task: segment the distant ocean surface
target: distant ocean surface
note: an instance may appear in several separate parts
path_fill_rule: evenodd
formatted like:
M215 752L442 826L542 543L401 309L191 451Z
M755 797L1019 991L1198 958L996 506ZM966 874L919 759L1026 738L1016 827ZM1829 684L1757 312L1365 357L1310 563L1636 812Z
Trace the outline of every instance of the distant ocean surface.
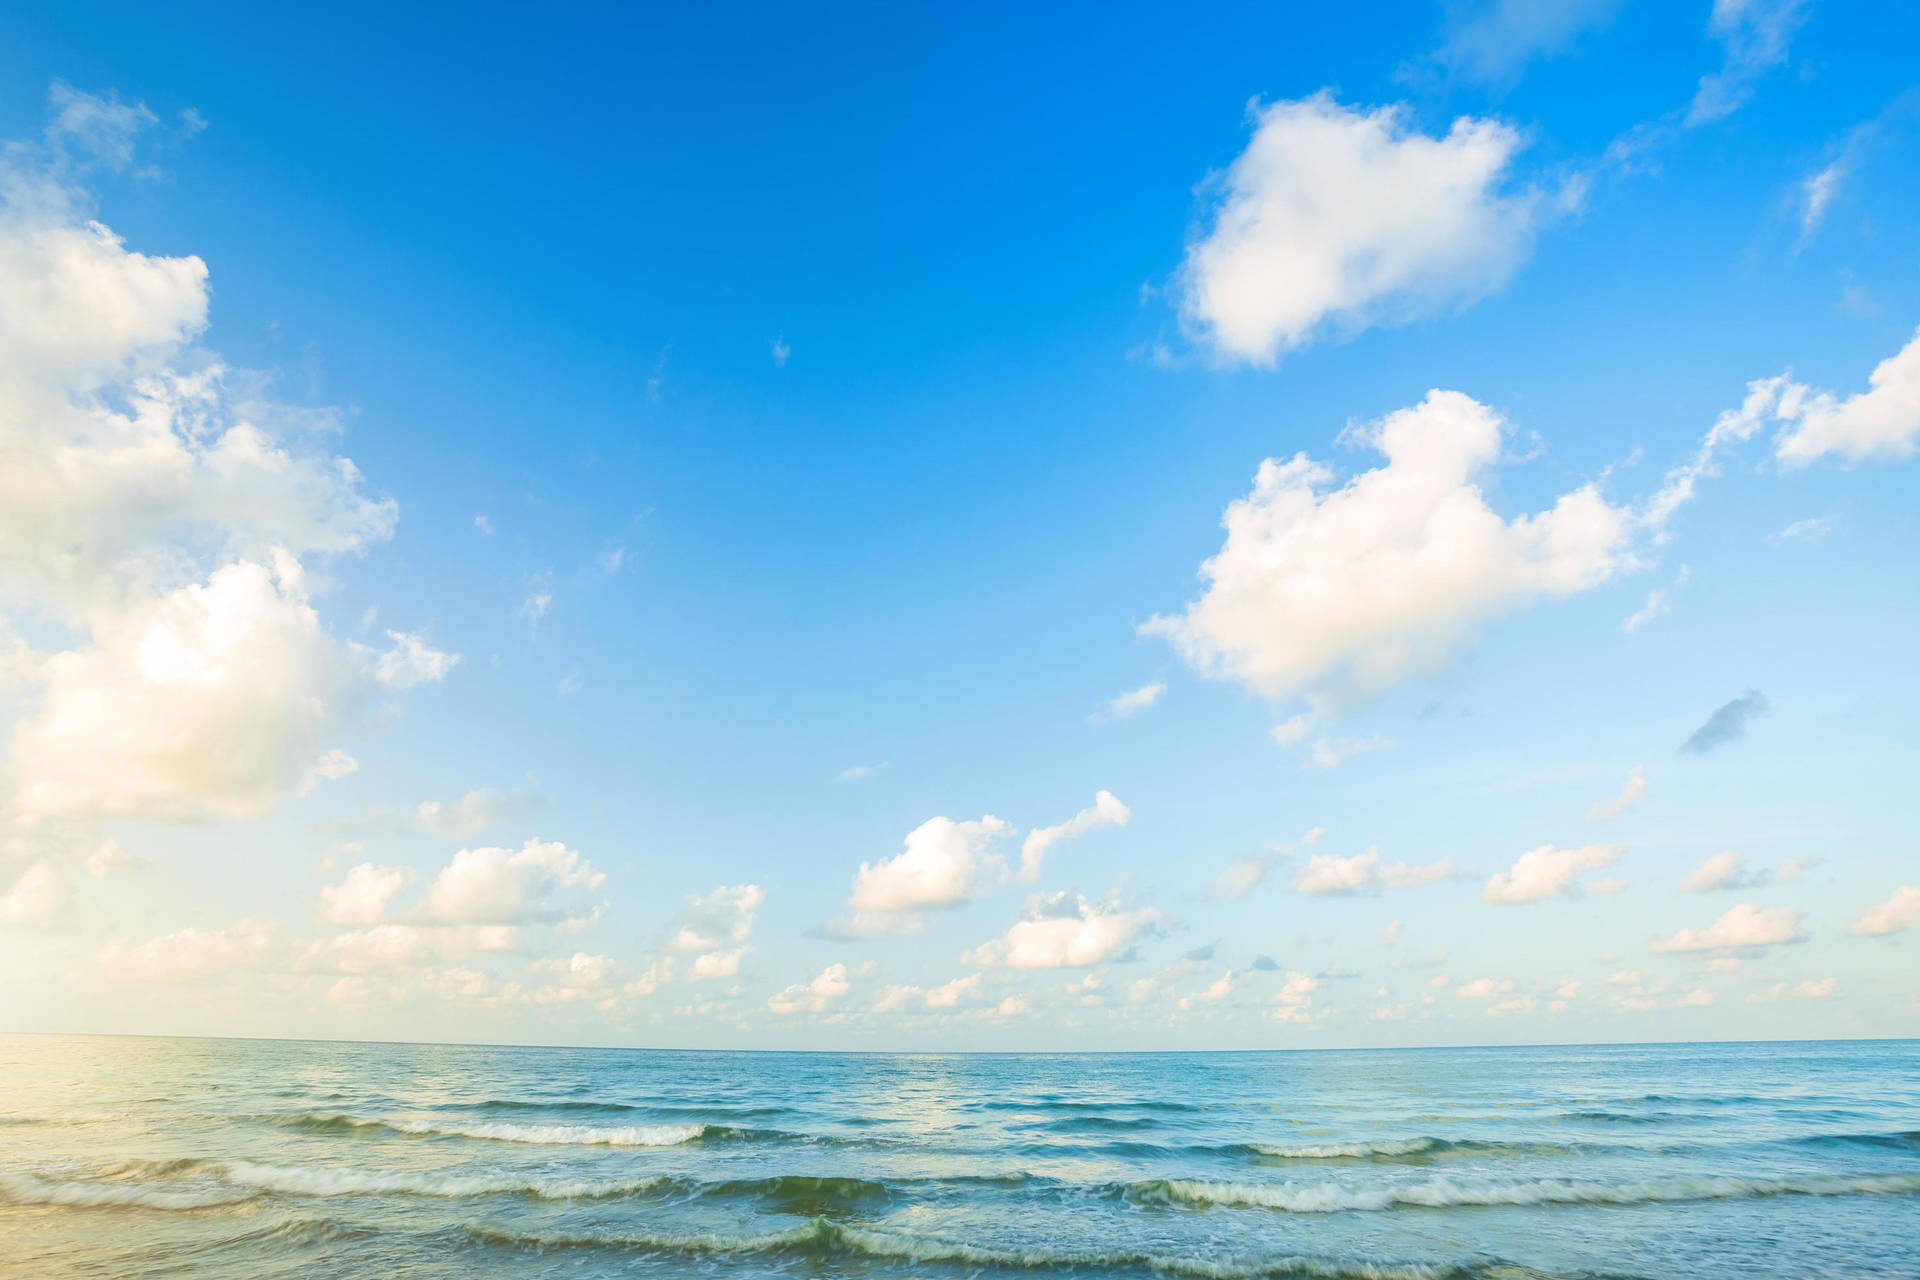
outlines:
M979 1056L708 1053L0 1035L0 1275L43 1277L875 1277L1656 1277L1920 1277L1920 1042L1874 1042L1220 1054Z

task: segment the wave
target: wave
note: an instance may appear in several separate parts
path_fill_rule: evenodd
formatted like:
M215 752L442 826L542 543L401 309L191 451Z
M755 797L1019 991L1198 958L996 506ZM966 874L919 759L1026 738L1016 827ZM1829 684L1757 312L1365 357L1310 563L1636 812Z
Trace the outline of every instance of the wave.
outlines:
M224 1165L221 1175L228 1183L253 1190L308 1197L328 1197L358 1195L409 1195L452 1199L511 1194L547 1199L588 1199L638 1195L673 1187L677 1180L661 1174L625 1179L599 1179L478 1174L437 1171L373 1171L348 1168L275 1165L241 1161Z
M1191 1258L1134 1251L1100 1253L987 1247L958 1241L871 1229L817 1219L800 1227L762 1234L675 1234L667 1233L561 1234L524 1232L482 1222L466 1228L471 1237L486 1244L546 1251L569 1248L623 1250L684 1257L753 1255L813 1262L854 1259L1031 1270L1103 1270L1138 1269L1203 1280L1253 1280L1264 1277L1300 1277L1315 1280L1467 1280L1485 1273L1475 1268L1300 1255L1274 1258L1238 1260Z
M312 1132L386 1132L407 1137L458 1137L483 1140L548 1145L663 1147L690 1143L714 1131L715 1127L697 1123L621 1126L603 1126L485 1122L469 1124L429 1123L395 1118L365 1118L342 1113L300 1113L292 1115L264 1117L272 1123Z
M693 1120L712 1118L731 1120L766 1118L790 1113L790 1108L781 1106L693 1105L674 1103L637 1103L583 1100L534 1100L491 1098L477 1102L445 1103L422 1108L433 1112L493 1114L556 1113L646 1113L657 1116Z
M1818 1175L1784 1178L1706 1176L1612 1184L1565 1180L1464 1181L1446 1178L1376 1187L1292 1183L1262 1184L1193 1180L1159 1179L1123 1184L1118 1192L1133 1203L1267 1208L1294 1213L1364 1212L1416 1207L1433 1208L1577 1204L1639 1204L1787 1196L1920 1195L1920 1174L1878 1174L1874 1175Z
M0 1173L0 1201L20 1205L47 1205L71 1207L122 1207L177 1211L217 1207L255 1198L259 1191L228 1188L184 1188L115 1181L52 1181L26 1174Z
M1882 1133L1837 1133L1808 1135L1788 1140L1797 1145L1854 1147L1859 1146L1885 1150L1920 1151L1920 1131L1899 1131Z

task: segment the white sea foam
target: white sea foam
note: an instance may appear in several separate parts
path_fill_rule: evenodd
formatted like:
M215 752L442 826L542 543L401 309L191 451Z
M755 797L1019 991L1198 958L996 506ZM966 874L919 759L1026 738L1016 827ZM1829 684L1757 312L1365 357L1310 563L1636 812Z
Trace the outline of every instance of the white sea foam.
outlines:
M1633 1204L1788 1196L1898 1195L1920 1194L1920 1174L1880 1174L1876 1175L1819 1175L1783 1178L1701 1176L1623 1183L1580 1182L1566 1179L1478 1181L1439 1177L1423 1181L1371 1186L1313 1183L1255 1184L1223 1181L1161 1180L1131 1184L1127 1190L1131 1198L1208 1205L1259 1207L1298 1213L1387 1210L1392 1208L1566 1204Z
M1319 1144L1285 1145L1256 1145L1253 1149L1263 1156L1288 1159L1328 1159L1410 1155L1427 1153L1445 1148L1448 1144L1433 1138L1419 1137L1408 1139Z
M53 1181L25 1174L0 1173L0 1201L16 1204L56 1205L74 1207L133 1207L174 1211L207 1208L249 1200L260 1193L256 1190L175 1187L120 1181Z
M448 1198L509 1194L521 1194L550 1199L596 1198L643 1193L667 1184L672 1179L659 1175L621 1180L558 1178L440 1172L377 1171L323 1166L284 1166L236 1161L226 1166L222 1174L228 1182L262 1191L309 1197L393 1194Z
M464 1124L396 1118L367 1118L345 1115L300 1116L276 1122L317 1129L382 1130L413 1136L452 1137L531 1144L556 1145L657 1147L681 1145L697 1139L708 1132L708 1126L697 1123L615 1126L489 1122Z

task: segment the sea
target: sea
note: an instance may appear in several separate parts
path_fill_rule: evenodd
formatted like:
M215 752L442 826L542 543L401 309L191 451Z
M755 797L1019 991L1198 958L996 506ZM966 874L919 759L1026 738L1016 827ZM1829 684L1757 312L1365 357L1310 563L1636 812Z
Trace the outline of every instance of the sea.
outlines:
M968 1277L1660 1278L1920 1277L1920 1041L1106 1055L764 1053L0 1035L0 1275L28 1277L571 1277Z

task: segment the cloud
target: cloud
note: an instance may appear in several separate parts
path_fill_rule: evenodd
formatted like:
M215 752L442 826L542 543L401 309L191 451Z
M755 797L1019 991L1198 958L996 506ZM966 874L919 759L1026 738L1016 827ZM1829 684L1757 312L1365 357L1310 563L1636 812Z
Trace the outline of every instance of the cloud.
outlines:
M707 895L690 898L678 921L666 949L672 955L693 955L692 976L697 980L735 976L748 949L744 945L751 937L759 910L765 902L765 892L756 883L718 887Z
M1417 886L1444 879L1452 870L1451 859L1443 858L1429 864L1385 863L1376 847L1347 858L1330 855L1313 855L1296 877L1296 887L1300 892L1315 895L1345 895L1376 892L1382 889Z
M1650 948L1657 953L1675 953L1756 949L1804 940L1800 928L1800 910L1791 908L1762 908L1754 904L1743 903L1730 908L1711 925L1701 929L1684 929L1665 939L1656 939Z
M423 965L462 960L478 955L508 952L522 944L519 929L508 925L473 925L441 926L389 921L303 944L294 960L296 968L308 971L353 974L381 973L413 976Z
M417 878L413 869L405 866L379 866L369 863L361 863L350 870L340 884L321 889L321 918L330 923L348 925L372 925L384 921L394 899Z
M591 909L583 895L602 886L606 877L576 852L559 843L530 839L520 850L491 847L459 850L430 884L422 904L423 919L446 924L502 925L548 923L585 916Z
M1529 59L1563 51L1581 35L1610 21L1622 0L1485 0L1472 4L1449 5L1445 40L1434 59L1446 69L1475 81L1498 84L1515 78Z
M1312 768L1333 769L1356 755L1393 748L1394 742L1379 733L1365 738L1345 738L1322 736L1314 741L1308 763ZM1276 737L1284 742L1285 735L1277 733Z
M1272 1007L1265 1013L1269 1020L1285 1022L1312 1022L1313 993L1320 987L1320 980L1312 975L1296 971L1288 971L1284 983L1272 998Z
M1587 812L1587 822L1592 823L1603 822L1617 817L1638 804L1644 796L1647 784L1646 775L1642 765L1636 764L1629 771L1621 791L1612 798L1596 802Z
M910 1002L918 1001L924 1009L950 1009L978 996L984 980L984 974L973 973L931 988L909 985L888 986L873 1006L873 1011L879 1013L893 1012L905 1009Z
M1252 492L1230 504L1223 518L1226 542L1200 569L1206 590L1179 615L1154 617L1141 630L1166 636L1186 660L1205 675L1239 681L1277 704L1304 697L1317 716L1354 707L1403 679L1439 672L1481 623L1543 599L1570 596L1598 585L1636 563L1629 545L1630 512L1611 506L1591 484L1564 495L1547 511L1505 520L1486 505L1483 490L1508 426L1497 413L1458 392L1433 391L1420 403L1349 434L1385 455L1387 463L1334 488L1332 470L1301 455L1261 463ZM1291 736L1304 734L1313 717L1290 720Z
M93 216L78 177L91 165L126 168L150 112L55 85L44 142L0 148L0 414L8 439L0 460L0 625L30 617L29 635L62 635L62 649L16 655L28 688L11 735L21 817L186 819L256 817L303 784L381 672L381 659L339 642L323 627L304 586L308 560L360 552L390 536L398 513L392 501L367 496L353 462L330 451L342 416L275 402L268 378L231 367L197 341L208 321L209 279L202 259L138 253Z
M1326 94L1249 108L1254 131L1248 146L1214 185L1219 197L1202 236L1190 244L1178 280L1183 324L1225 360L1263 365L1331 330L1350 333L1370 326L1411 320L1472 301L1499 287L1529 250L1545 203L1539 191L1507 189L1508 170L1524 142L1516 129L1494 120L1459 117L1443 137L1421 133L1402 104L1368 111L1349 109Z
M426 801L417 806L410 824L427 834L450 840L463 839L528 812L539 804L539 797L531 791L503 791L482 788L471 790L454 802Z
M1007 881L1006 860L993 849L997 842L1013 833L1011 824L988 814L977 820L956 822L942 816L929 819L907 835L902 853L876 863L862 863L854 877L849 904L855 912L893 913L952 906L981 896Z
M1299 840L1291 844L1276 847L1270 854L1242 858L1231 864L1217 876L1209 890L1209 896L1217 900L1232 900L1242 897L1263 881L1274 863L1284 857L1315 844L1324 833L1324 828L1316 826L1306 831Z
M377 657L374 674L380 683L390 688L404 690L423 683L440 682L460 660L461 655L432 649L418 634L387 631L394 647Z
M1093 903L1080 894L1065 893L1033 898L1022 916L1002 938L985 943L964 955L963 962L979 967L1005 967L1027 969L1084 967L1113 961L1162 918L1160 911L1152 908L1126 910L1111 902Z
M1833 516L1821 517L1812 517L1793 522L1766 538L1770 546L1778 547L1797 542L1817 542L1830 532L1835 521Z
M1751 721L1769 713L1770 705L1764 694L1757 690L1749 691L1717 708L1699 728L1680 747L1682 753L1700 755L1744 738Z
M837 776L837 780L845 782L866 780L877 776L888 768L886 761L875 764L857 764L843 769Z
M1129 808L1109 791L1103 789L1097 792L1093 805L1083 809L1063 823L1030 831L1022 843L1019 879L1029 885L1038 879L1045 857L1059 843L1077 838L1089 832L1108 826L1125 826L1131 817Z
M1920 439L1920 329L1914 335L1900 351L1879 363L1868 376L1869 389L1845 398L1780 377L1751 385L1763 394L1767 408L1779 420L1794 424L1778 438L1776 453L1783 467L1801 467L1830 454L1850 463L1903 460L1912 456Z
M1124 692L1108 700L1101 713L1096 716L1095 720L1118 720L1128 718L1155 705L1165 693L1166 685L1158 680Z
M802 1013L821 1013L844 996L851 988L851 975L845 963L834 963L824 968L810 982L791 985L769 998L768 1007L774 1014L786 1016Z
M29 864L0 895L0 924L20 927L41 928L56 924L72 911L72 890L69 882L52 859L43 857Z
M1865 937L1882 936L1905 931L1920 923L1920 885L1903 885L1895 889L1888 901L1865 908L1853 921L1850 928L1852 934Z
M1683 892L1706 892L1724 889L1742 889L1758 887L1766 883L1769 877L1765 870L1746 870L1741 855L1729 849L1710 856L1684 880L1681 886Z
M1723 47L1725 59L1721 70L1701 78L1684 123L1691 127L1716 121L1733 113L1749 99L1755 83L1764 73L1787 60L1790 42L1805 16L1804 0L1714 0L1708 31Z
M328 742L360 679L347 651L324 631L307 598L298 564L283 555L274 567L240 562L215 571L205 584L187 586L101 621L92 645L47 656L34 672L41 697L36 712L16 729L13 740L21 808L29 815L98 816L176 820L258 817L301 784L331 750Z
M1622 621L1622 630L1628 634L1632 634L1670 610L1670 594L1667 588L1655 588L1650 591L1642 608Z
M783 368L787 363L791 353L790 345L781 337L777 337L770 343L770 352L773 363L777 368Z
M1618 846L1594 845L1573 849L1563 849L1553 845L1543 845L1522 854L1508 871L1494 874L1486 881L1482 895L1484 901L1497 904L1526 904L1557 895L1573 895L1581 892L1579 877L1584 873L1610 865L1621 854Z
M103 969L120 981L157 984L190 983L255 971L274 960L282 946L276 927L270 921L248 920L224 929L210 930L188 927L130 947L115 943L100 957Z
M1899 131L1909 125L1920 108L1920 89L1909 88L1899 94L1876 116L1850 129L1819 167L1809 172L1795 186L1794 197L1799 206L1799 249L1816 232L1845 187L1864 167L1871 153L1889 141Z

